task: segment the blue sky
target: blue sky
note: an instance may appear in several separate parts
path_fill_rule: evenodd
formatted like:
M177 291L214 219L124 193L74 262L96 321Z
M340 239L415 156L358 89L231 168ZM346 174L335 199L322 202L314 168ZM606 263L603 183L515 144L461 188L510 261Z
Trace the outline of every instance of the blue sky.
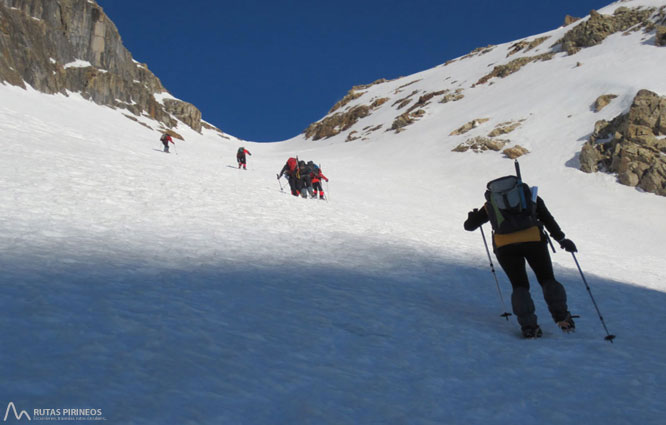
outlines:
M311 123L321 118L354 85L368 83L380 78L395 78L428 69L469 52L477 47L506 42L554 29L561 25L565 15L583 16L610 3L610 0L518 0L503 2L492 0L471 1L421 0L340 0L333 2L294 0L275 1L267 0L220 1L198 0L143 0L139 1L97 0L118 28L124 43L136 60L146 63L173 95L194 104L202 111L204 119L236 137L254 141L278 141L296 136Z

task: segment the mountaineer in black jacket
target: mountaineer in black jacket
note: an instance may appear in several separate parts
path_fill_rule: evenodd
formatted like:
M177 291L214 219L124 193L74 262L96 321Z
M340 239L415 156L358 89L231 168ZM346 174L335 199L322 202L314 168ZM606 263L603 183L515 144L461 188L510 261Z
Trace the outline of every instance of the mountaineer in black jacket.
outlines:
M464 225L465 230L472 231L490 220L493 227L493 248L499 263L510 280L513 290L511 298L513 312L516 316L524 336L528 338L540 337L542 332L537 322L534 304L529 291L529 283L525 264L526 260L533 270L542 288L544 297L553 319L564 332L572 332L576 327L568 310L566 292L562 284L555 280L552 264L548 250L547 237L543 229L547 229L553 239L559 242L562 248L569 252L577 252L575 244L566 237L540 197L536 197L535 209L536 225L510 233L498 234L496 227L497 220L489 217L489 210L493 215L496 210L488 201L482 208L470 211Z

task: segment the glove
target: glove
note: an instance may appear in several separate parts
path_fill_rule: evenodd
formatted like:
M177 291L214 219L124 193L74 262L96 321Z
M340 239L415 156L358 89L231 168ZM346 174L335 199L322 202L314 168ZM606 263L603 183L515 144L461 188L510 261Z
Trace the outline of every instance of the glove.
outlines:
M576 246L572 240L566 238L559 241L558 241L562 249L563 249L568 252L572 253L577 252L577 250Z
M329 182L329 179L326 178L326 180L325 178L326 182Z
M472 231L479 227L477 215L478 215L478 209L473 209L475 210L468 212L468 217L464 224L464 228L468 231Z

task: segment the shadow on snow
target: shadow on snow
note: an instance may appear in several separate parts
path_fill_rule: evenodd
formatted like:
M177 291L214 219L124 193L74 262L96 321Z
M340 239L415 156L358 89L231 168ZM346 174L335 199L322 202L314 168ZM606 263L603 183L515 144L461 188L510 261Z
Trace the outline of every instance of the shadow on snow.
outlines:
M225 263L215 266L146 267L138 258L135 265L114 266L111 259L53 267L24 253L14 257L1 259L0 306L3 340L0 400L10 400L25 408L75 407L104 409L106 418L121 423L213 422L222 423L402 423L428 423L432 420L459 423L485 417L474 401L481 390L486 401L502 403L502 385L525 376L520 370L537 357L558 366L610 368L627 360L645 365L616 378L618 386L651 372L658 355L639 341L643 338L665 337L663 321L654 320L666 301L666 294L591 276L587 277L611 331L619 336L613 346L603 341L604 333L577 271L559 270L556 277L567 286L572 312L582 315L576 335L560 335L548 317L539 288L531 288L546 337L537 342L520 340L514 317L508 322L498 316L503 310L492 275L484 264L474 267L431 256L412 259L404 270L398 263L382 272L299 264ZM548 391L560 392L562 405L581 394L571 387L594 380L606 386L605 377L582 376L549 384ZM498 271L507 310L511 293L503 273ZM528 383L523 390L546 391ZM487 415L490 420L496 412L489 407ZM415 255L405 248L404 257Z

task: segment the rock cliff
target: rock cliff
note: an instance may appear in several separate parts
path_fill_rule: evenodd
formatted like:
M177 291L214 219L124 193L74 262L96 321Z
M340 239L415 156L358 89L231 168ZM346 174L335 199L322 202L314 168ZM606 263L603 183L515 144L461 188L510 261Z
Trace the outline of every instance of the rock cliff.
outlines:
M636 96L628 112L618 116L610 122L603 120L597 122L589 142L584 145L580 155L580 169L586 172L606 171L617 174L619 182L626 185L638 187L648 192L666 196L666 136L666 97L661 97L655 93L647 90L640 90Z
M57 93L78 92L84 97L100 104L128 110L136 115L145 115L158 121L168 128L175 127L177 118L198 132L202 130L201 112L191 104L166 96L154 96L168 93L160 81L145 65L134 61L129 51L124 47L117 29L98 4L93 0L0 0L0 81L23 87L27 83L35 89L50 94Z

